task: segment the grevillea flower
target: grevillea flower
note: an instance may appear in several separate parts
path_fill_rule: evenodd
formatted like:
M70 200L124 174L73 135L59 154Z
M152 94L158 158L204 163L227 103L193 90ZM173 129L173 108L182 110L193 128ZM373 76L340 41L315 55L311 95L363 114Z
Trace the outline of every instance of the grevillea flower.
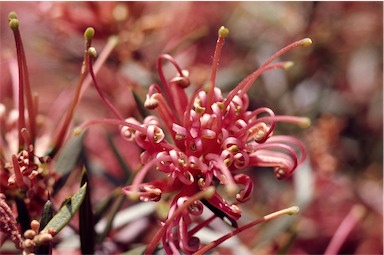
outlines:
M19 222L23 230L29 227L30 218L35 218L40 215L45 203L53 192L54 186L60 175L54 168L52 163L65 142L80 95L81 86L86 77L86 68L89 56L86 52L78 86L70 106L58 128L53 131L53 135L48 134L47 130L42 129L50 119L38 114L38 95L32 92L32 87L30 83L27 61L20 30L20 23L15 12L10 12L8 17L10 26L15 38L17 60L9 60L10 72L13 77L12 81L14 96L15 109L8 109L4 104L0 103L0 188L8 203L16 202L19 216ZM90 47L94 32L93 28L85 31L86 50ZM21 215L23 211L25 215Z
M204 205L232 226L237 227L236 221L241 217L241 210L237 205L249 200L254 185L252 179L245 174L238 174L237 170L249 167L271 167L278 180L291 176L295 169L305 158L304 145L294 137L273 134L276 122L290 122L305 127L309 125L308 118L276 115L271 109L264 107L248 111L249 101L247 92L257 77L268 70L291 67L291 62L271 63L282 54L298 46L308 46L312 41L306 38L291 44L277 52L258 69L243 80L225 98L215 83L220 53L229 30L221 26L215 52L210 82L207 90L200 88L189 97L185 90L190 84L187 71L182 69L171 56L165 54L160 56L157 63L162 86L151 85L145 102L145 108L157 110L159 118L149 115L141 123L132 118L126 119L121 131L122 135L128 140L136 142L144 151L141 156L143 167L137 174L131 185L123 188L123 192L133 198L139 198L143 201L159 201L163 193L177 192L171 203L167 219L163 226L162 244L167 253L178 254L179 250L188 254L195 252L199 249L199 239L192 235L208 222L202 223L192 230L190 227L193 217L202 213ZM190 200L193 195L219 185L224 185L229 195L233 195L237 201L233 204L228 204L216 190L193 201ZM144 177L153 168L167 175L164 179L143 183ZM163 61L168 61L177 69L177 75L168 81L163 72ZM189 205L185 210L177 210L188 201ZM149 245L147 252L151 253L153 245Z

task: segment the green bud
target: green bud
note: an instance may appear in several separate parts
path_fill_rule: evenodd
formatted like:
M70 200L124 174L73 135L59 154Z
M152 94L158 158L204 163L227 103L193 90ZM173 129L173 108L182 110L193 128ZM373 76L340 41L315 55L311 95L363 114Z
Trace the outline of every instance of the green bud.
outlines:
M16 12L12 11L8 14L8 19L9 21L13 19L17 19L17 15Z
M229 29L225 28L227 27L221 26L218 31L218 34L219 36L224 38L228 36L229 32Z
M19 20L17 19L12 19L9 21L9 25L10 27L13 31L18 30L19 26Z
M85 39L88 41L90 41L93 37L95 33L95 32L94 28L90 27L89 27L85 30L84 35Z

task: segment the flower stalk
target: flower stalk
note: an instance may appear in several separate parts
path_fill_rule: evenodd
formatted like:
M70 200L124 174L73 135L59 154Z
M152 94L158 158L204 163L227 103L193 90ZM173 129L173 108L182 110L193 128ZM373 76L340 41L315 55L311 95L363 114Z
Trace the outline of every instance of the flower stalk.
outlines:
M93 28L89 26L84 33L85 43L85 47L82 66L79 80L76 87L75 93L64 119L53 143L52 149L49 154L51 158L55 155L62 145L66 136L69 126L73 117L75 109L79 101L82 85L86 77L87 73L88 64L90 60L90 56L88 52L95 32Z
M193 254L196 255L201 255L206 253L210 250L216 247L225 241L234 236L258 224L274 219L283 215L294 215L298 213L299 211L299 207L295 206L274 212L252 222L240 227L236 229L216 240L208 244Z
M13 32L16 45L17 59L19 72L18 75L19 84L18 89L18 111L19 115L18 122L19 144L19 151L23 150L26 146L30 145L34 145L35 138L36 134L36 110L35 112L36 100L32 95L29 77L28 67L20 31L19 29L20 23L15 12L11 12L8 16L9 22L9 26ZM28 116L28 128L30 135L31 143L27 143L23 138L22 129L27 128L25 117L25 110L27 110ZM25 102L26 100L27 107L25 107Z

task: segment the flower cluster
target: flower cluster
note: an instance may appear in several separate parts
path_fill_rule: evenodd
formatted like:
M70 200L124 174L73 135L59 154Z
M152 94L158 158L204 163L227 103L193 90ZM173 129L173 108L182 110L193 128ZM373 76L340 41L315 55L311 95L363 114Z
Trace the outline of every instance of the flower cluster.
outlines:
M15 12L11 12L8 17L9 19L9 25L14 35L16 47L17 65L10 64L10 72L17 78L12 84L13 90L19 92L14 95L15 109L8 109L5 104L0 103L0 117L1 135L0 142L2 146L0 150L0 187L7 200L14 200L19 201L18 206L25 205L28 210L28 217L35 217L40 214L43 206L47 199L49 193L53 191L53 186L57 178L57 174L48 167L52 157L38 155L45 145L45 141L48 135L39 133L39 128L44 125L43 122L44 117L38 115L37 109L38 103L38 96L32 93L27 63L19 27L20 23Z
M311 40L306 38L291 44L277 52L258 69L242 81L225 98L215 84L216 74L221 50L228 32L228 28L220 27L213 63L210 82L207 89L200 88L189 97L185 90L191 83L187 71L182 69L171 56L164 54L158 58L158 69L162 86L154 84L149 89L145 103L146 109L156 109L160 118L147 116L142 123L132 118L126 119L121 131L123 137L138 144L144 151L141 156L143 167L137 174L131 185L123 188L123 192L133 198L139 198L143 201L159 201L163 193L176 192L177 194L172 200L167 219L173 222L164 225L163 246L167 253L178 253L179 249L188 254L196 251L199 247L199 240L193 236L197 229L190 229L191 217L201 214L205 205L232 226L237 227L236 221L241 217L241 211L237 205L249 199L254 186L251 178L245 174L237 174L236 170L251 167L272 167L278 180L289 177L306 156L303 144L294 137L273 134L276 122L292 122L304 127L310 124L307 118L275 115L271 109L264 107L251 111L247 110L249 105L248 91L257 77L269 70L280 68L285 69L291 66L292 62L271 62L294 47L311 45ZM176 215L174 211L195 194L219 185L224 185L229 195L234 195L237 202L228 204L217 191L196 201L192 201L188 209ZM164 179L143 183L145 175L153 168L167 175ZM163 61L168 61L177 69L177 75L168 81L163 73Z

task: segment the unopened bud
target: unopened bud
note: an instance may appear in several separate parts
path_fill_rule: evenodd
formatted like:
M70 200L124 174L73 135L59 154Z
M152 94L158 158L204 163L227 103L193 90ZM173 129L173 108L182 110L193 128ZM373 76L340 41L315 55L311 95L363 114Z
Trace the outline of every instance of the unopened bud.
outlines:
M156 109L159 103L158 100L153 97L153 95L151 96L147 95L146 97L146 101L144 103L144 107L151 110Z
M13 19L17 19L17 15L16 12L12 11L8 14L8 19L9 21Z
M94 28L90 27L89 27L85 30L84 35L85 39L88 41L90 41L93 37L95 33L95 32Z
M26 230L24 233L24 237L27 239L32 239L36 236L36 232L34 230L30 229Z
M32 230L34 230L37 234L39 231L40 224L39 221L35 220L32 220L30 225Z
M225 28L227 27L221 26L218 31L218 33L219 37L220 37L224 38L228 36L229 32L229 29Z
M17 19L11 19L9 22L9 24L10 28L14 31L18 29L19 27L19 20Z
M94 58L97 56L97 52L95 48L94 47L90 47L88 50L89 57L90 55L93 59Z

